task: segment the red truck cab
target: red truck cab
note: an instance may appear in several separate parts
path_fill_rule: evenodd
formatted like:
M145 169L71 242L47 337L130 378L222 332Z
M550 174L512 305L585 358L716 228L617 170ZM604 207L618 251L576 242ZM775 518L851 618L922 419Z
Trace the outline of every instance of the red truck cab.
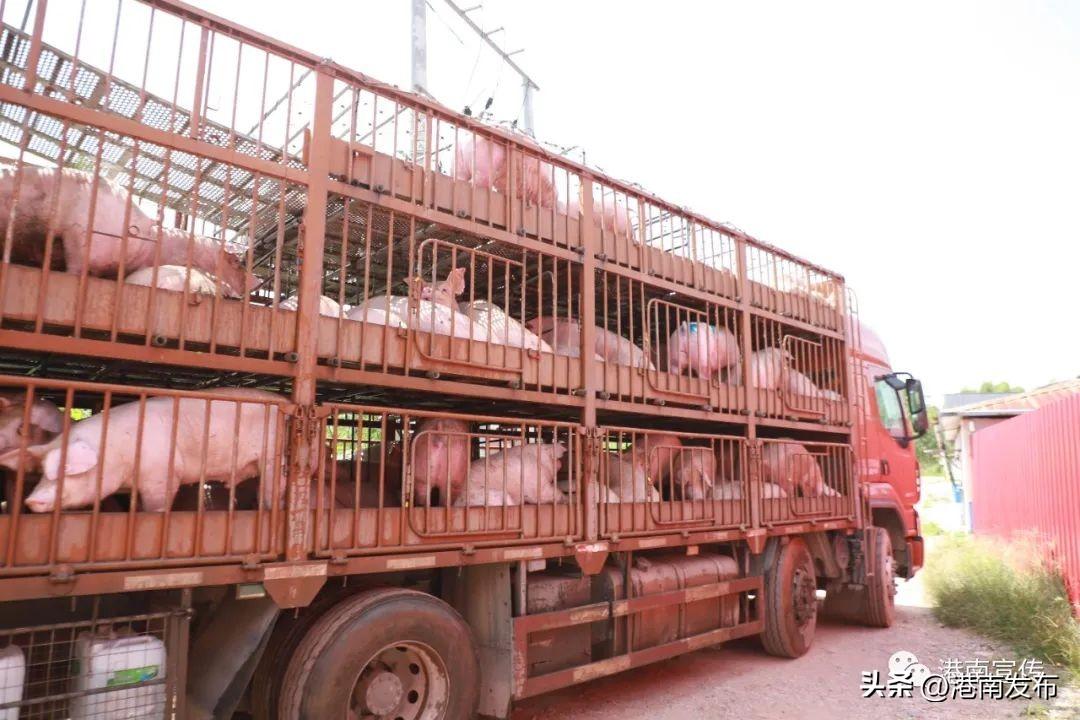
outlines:
M916 505L920 498L920 472L913 441L926 432L928 421L921 383L909 374L893 371L884 344L872 330L861 324L856 327L860 336L851 348L855 380L865 388L859 407L853 440L859 457L858 468L860 483L867 491L873 524L888 530L892 544L896 575L909 579L923 564L923 544Z

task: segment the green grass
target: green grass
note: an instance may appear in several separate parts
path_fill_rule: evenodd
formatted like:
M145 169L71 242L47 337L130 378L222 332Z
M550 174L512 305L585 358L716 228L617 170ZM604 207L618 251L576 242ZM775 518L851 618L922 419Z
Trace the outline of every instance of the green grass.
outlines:
M949 626L970 628L982 634L1011 644L1020 655L1037 657L1064 669L1074 678L1080 676L1080 623L1073 618L1061 575L1039 559L1045 556L1034 542L1020 540L1009 544L968 536L947 536L940 539L925 568L925 585L939 620Z

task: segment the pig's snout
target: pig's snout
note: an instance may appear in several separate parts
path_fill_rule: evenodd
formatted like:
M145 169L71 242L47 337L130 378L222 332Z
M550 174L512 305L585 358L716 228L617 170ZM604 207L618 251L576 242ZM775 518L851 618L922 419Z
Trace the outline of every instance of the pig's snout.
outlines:
M32 512L39 513L48 512L53 510L56 504L56 488L55 484L47 480L43 480L26 499L25 504Z

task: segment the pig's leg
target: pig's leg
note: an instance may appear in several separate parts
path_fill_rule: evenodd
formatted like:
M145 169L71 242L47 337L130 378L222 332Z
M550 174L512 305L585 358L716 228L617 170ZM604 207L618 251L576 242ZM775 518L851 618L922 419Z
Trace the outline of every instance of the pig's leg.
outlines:
M143 510L149 512L163 512L170 507L177 491L175 486L170 490L170 482L159 474L144 476L140 479L138 486L138 497Z

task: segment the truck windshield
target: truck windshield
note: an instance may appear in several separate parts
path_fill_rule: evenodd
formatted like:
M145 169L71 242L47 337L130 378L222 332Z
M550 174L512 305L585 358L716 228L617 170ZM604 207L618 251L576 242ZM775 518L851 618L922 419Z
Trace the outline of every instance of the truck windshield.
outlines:
M879 380L875 384L876 398L879 413L882 423L892 436L902 438L906 436L906 427L904 417L904 410L901 404L898 393L883 380Z

